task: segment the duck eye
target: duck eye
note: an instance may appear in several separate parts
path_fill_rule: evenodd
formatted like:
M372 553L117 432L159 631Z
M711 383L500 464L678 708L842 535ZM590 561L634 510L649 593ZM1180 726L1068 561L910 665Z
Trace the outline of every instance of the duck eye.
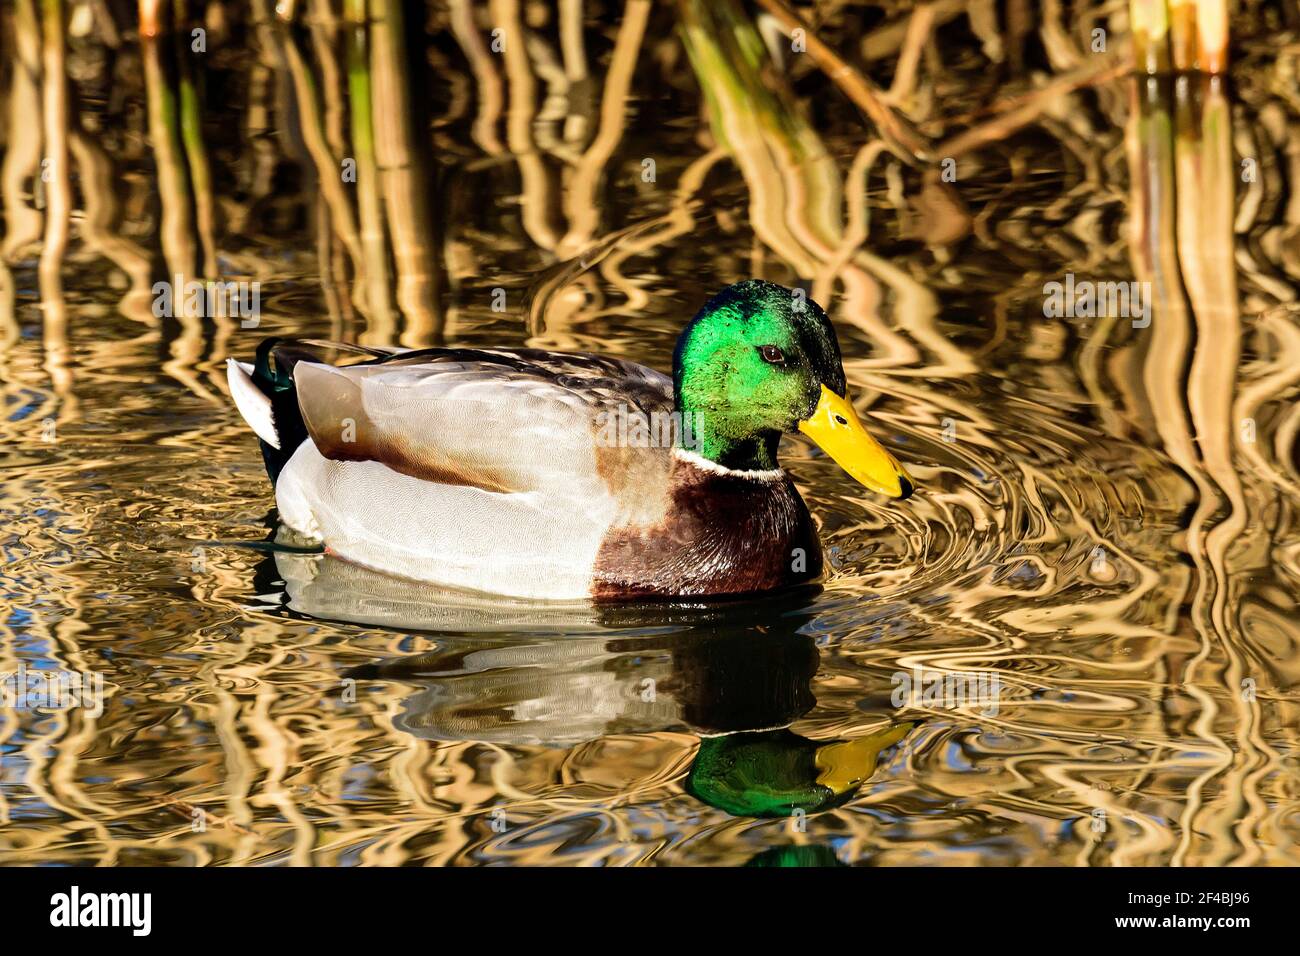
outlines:
M764 345L759 348L762 359L767 362L773 364L784 364L785 360L785 356L781 349L774 345Z

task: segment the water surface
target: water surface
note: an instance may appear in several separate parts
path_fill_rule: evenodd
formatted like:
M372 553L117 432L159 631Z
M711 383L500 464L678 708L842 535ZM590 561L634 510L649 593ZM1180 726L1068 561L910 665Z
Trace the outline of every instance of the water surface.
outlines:
M104 712L0 709L0 862L68 864L1043 865L1296 864L1300 468L1294 183L1300 104L1287 80L1296 55L1245 47L1229 81L1118 78L1052 92L1033 122L956 153L956 181L898 159L821 76L796 60L780 96L724 71L697 82L667 10L636 2L578 24L587 59L575 75L544 5L491 4L507 31L507 56L493 58L485 4L434 5L413 68L372 60L376 90L398 77L398 107L374 121L403 163L384 164L388 249L372 260L363 179L341 195L358 216L352 248L313 150L312 123L336 159L360 153L344 114L344 33L230 20L199 67L210 186L181 195L146 115L149 45L68 38L78 135L100 145L76 167L73 236L53 283L39 281L38 243L7 255L4 306L0 667L100 673ZM600 351L668 369L676 332L715 289L751 275L806 288L833 316L858 404L923 489L902 504L870 495L803 440L788 439L782 455L820 524L830 563L823 589L730 604L606 609L491 605L387 580L327 557L256 550L275 530L273 500L256 445L227 398L223 363L273 334L404 344L512 345ZM997 61L962 17L937 28L936 55L905 104L929 142L945 145L1086 60L1082 42L1046 29ZM155 317L139 280L203 258L206 233L222 276L262 282L258 328L235 318ZM1148 281L1151 318L1045 315L1045 282ZM898 677L920 672L997 676L997 708L892 700ZM167 245L165 212L190 211L193 242ZM319 116L304 106L298 55L321 86ZM86 196L117 201L96 233ZM851 17L839 39L880 35ZM428 137L382 129L396 115Z

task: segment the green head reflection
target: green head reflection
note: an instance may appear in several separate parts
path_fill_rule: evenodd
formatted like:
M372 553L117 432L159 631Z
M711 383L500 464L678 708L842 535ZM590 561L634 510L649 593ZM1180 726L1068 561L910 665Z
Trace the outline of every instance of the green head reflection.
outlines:
M758 854L744 865L751 868L801 868L824 867L843 867L847 865L839 859L831 847L819 844L801 845L775 847Z
M704 738L686 781L686 790L698 799L732 815L763 818L791 816L798 812L813 813L834 809L850 800L875 771L880 753L905 737L916 724L909 722L890 726L870 735L846 741L825 742L808 739L785 729L731 734Z

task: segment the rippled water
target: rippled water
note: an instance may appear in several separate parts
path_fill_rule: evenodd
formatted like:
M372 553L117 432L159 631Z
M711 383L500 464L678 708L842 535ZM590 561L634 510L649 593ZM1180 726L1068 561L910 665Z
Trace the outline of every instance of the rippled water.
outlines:
M1197 93L1235 110L1230 158L1259 157L1259 180L1236 187L1229 259L1187 219L1179 223L1185 294L1160 292L1168 273L1142 264L1140 211L1162 187L1142 191L1145 88L1123 78L1061 99L1038 122L963 157L952 187L860 149L860 125L834 113L817 118L826 153L796 164L757 155L741 130L712 150L690 99L638 72L593 207L551 166L548 198L515 145L484 149L482 117L472 108L435 124L444 309L385 325L353 313L319 274L310 165L290 148L254 203L243 193L281 113L259 131L237 105L209 107L240 136L212 145L228 192L221 240L224 270L263 281L262 325L122 315L123 279L89 245L73 246L62 271L66 303L40 302L34 259L13 265L12 340L2 355L3 672L25 667L103 674L104 712L0 709L0 862L195 864L749 864L1086 865L1296 863L1300 507L1300 328L1290 307L1297 225L1289 209L1300 101L1273 92L1292 54L1241 68L1234 87ZM782 454L820 523L831 566L822 589L732 604L604 609L476 602L385 579L321 555L272 553L273 500L256 446L225 394L223 361L276 334L391 341L499 344L599 350L667 369L676 332L713 290L750 274L807 287L832 312L852 387L923 490L905 504L873 497L803 441L788 440ZM1099 279L1154 278L1158 297L1149 329L1122 319L1046 318L1042 286L1070 272ZM899 673L995 675L996 708L892 699ZM866 183L830 226L797 178L826 164ZM124 197L154 192L128 135L110 149L129 172ZM126 206L123 234L142 240L158 228L152 207ZM976 90L945 102L947 115L986 110ZM870 221L869 240L852 259L854 230ZM641 178L644 157L657 159L656 183ZM777 213L750 204L765 187ZM261 82L289 82L265 65Z

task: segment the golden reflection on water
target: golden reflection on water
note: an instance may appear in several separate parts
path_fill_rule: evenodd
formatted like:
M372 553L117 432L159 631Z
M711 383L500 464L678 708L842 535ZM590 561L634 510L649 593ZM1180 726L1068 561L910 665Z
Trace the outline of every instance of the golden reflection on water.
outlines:
M1243 17L1242 51L1229 77L1129 78L1121 22L1112 52L1093 57L1086 42L1100 14L998 30L972 5L889 5L878 23L841 9L818 27L830 45L813 64L787 53L779 26L730 4L448 2L412 24L393 3L357 4L207 5L202 58L165 29L142 40L95 5L15 1L4 22L0 374L4 390L2 675L20 667L102 673L104 713L0 708L0 862L237 864L782 863L1155 865L1297 863L1297 705L1300 562L1300 337L1293 290L1297 275L1295 38ZM334 337L373 343L518 344L608 352L666 368L677 330L714 289L751 274L807 288L837 322L852 386L925 490L905 505L878 501L797 440L783 454L821 523L831 567L824 590L727 605L604 609L501 604L400 584L318 555L269 553L273 503L256 447L225 395L223 359L248 356L265 334ZM154 317L152 281L177 274L262 282L260 325L244 329L238 317ZM1150 282L1150 319L1045 315L1044 285L1078 280ZM898 673L996 674L997 708L892 700ZM848 58L842 93L824 77L826 56Z

